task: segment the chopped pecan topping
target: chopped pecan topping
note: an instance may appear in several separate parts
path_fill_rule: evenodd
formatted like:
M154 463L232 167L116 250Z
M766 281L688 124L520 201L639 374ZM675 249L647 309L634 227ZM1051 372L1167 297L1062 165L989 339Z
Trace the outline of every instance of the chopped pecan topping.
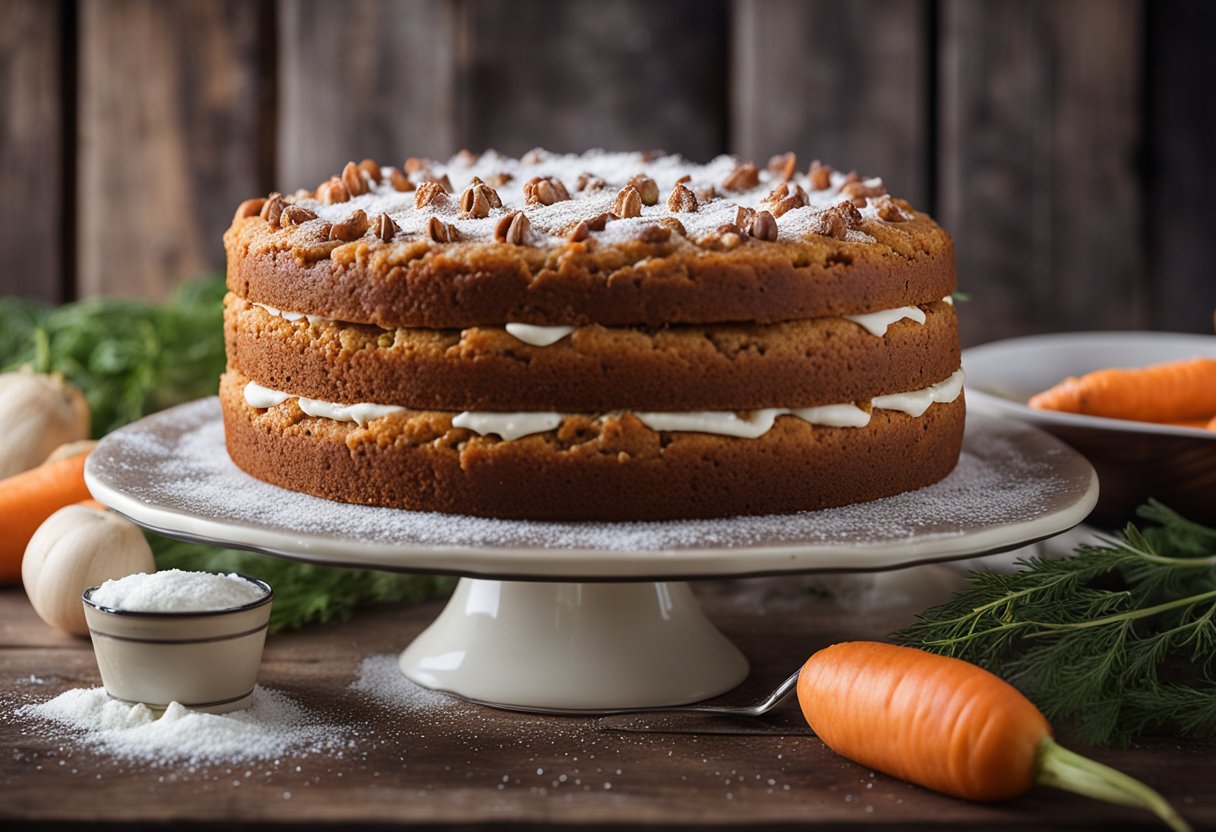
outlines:
M605 212L587 220L588 227L593 231L603 231L609 221L620 219L616 214L609 212Z
M488 188L483 184L474 184L462 193L460 201L462 216L468 218L483 218L489 215L491 205L487 192Z
M397 192L406 192L415 190L415 186L406 174L397 168L390 168L389 180L391 185Z
M510 183L514 178L511 173L503 171L504 172L498 172L490 175L488 180L491 185L495 187L502 187Z
M676 179L676 184L686 184L691 182L692 178L690 174L686 174Z
M399 227L391 217L386 213L381 213L374 222L373 227L373 233L382 241L388 243L400 231Z
M426 181L418 187L415 197L415 208L419 210L431 205L442 206L448 204L448 196L441 184L431 181Z
M756 239L771 242L777 240L779 231L774 215L767 211L758 211L747 228L750 235Z
M602 189L606 186L606 181L589 173L583 173L579 175L576 185L577 192L588 191L594 191Z
M759 173L755 164L749 162L738 166L727 176L722 185L725 189L735 191L745 191L756 187L759 183Z
M417 157L409 157L403 164L404 171L408 174L414 174L422 171L430 166L430 160Z
M525 183L523 191L526 204L532 204L551 205L557 202L570 199L569 192L561 181L555 177L534 177Z
M498 193L495 189L477 177L472 178L471 186L481 186L484 190L488 201L492 208L502 208L502 203Z
M738 226L732 223L727 223L718 227L714 233L702 237L698 242L704 247L723 250L732 250L745 242L744 231Z
M428 170L422 174L423 183L433 183L439 185L445 193L449 194L453 193L454 189L449 177L446 173L440 177L436 176Z
M672 230L664 225L658 224L648 224L641 229L638 236L641 241L649 243L659 243L668 241L671 236Z
M587 221L581 221L567 234L567 240L572 243L587 240L590 236L591 231Z
M479 155L472 152L466 148L462 148L456 155L455 159L457 163L467 167L467 166L471 166L477 162Z
M742 206L738 206L736 212L734 224L741 229L746 229L750 226L756 213L755 209L749 208Z
M365 234L369 227L369 222L365 212L361 209L356 211L344 222L332 224L328 236L329 240L337 240L345 242L350 242L357 239Z
M261 217L266 220L272 229L278 229L280 226L281 215L286 206L286 204L279 193L275 192L269 195L259 212Z
M259 215L268 199L265 198L246 199L238 206L233 219L234 221Z
M683 223L674 217L664 217L659 220L660 224L668 228L674 233L686 238L688 235Z
M808 205L809 197L800 185L793 183L782 183L775 188L765 199L762 204L768 206L768 210L772 213L774 217L779 217L790 210Z
M613 212L619 217L624 218L637 217L641 215L642 202L641 197L636 188L628 185L618 193Z
M382 180L382 174L380 166L377 162L369 158L365 158L359 163L359 167L368 177L374 183L379 184Z
M822 165L819 160L814 160L808 173L811 186L813 190L825 190L829 188L831 184L831 174L833 170L830 166Z
M319 186L317 190L317 196L318 200L326 204L333 204L342 203L350 200L351 194L341 178L335 176Z
M352 161L347 163L344 168L341 175L341 179L352 197L360 195L367 192L368 187L361 168Z
M643 174L637 174L630 179L627 184L637 190L641 199L643 205L650 206L656 205L660 196L657 183L651 178Z
M863 181L846 182L841 189L841 193L849 198L856 207L865 207L868 198L886 195L887 191L880 179L875 184L871 185Z
M495 237L497 241L516 245L527 245L531 235L531 225L525 214L517 211L509 213L503 216L498 223L495 230Z
M834 206L827 209L820 215L817 227L813 229L815 233L841 240L846 238L848 229L858 228L862 219L855 205L848 201L843 201Z
M432 215L428 221L427 226L427 232L432 241L437 242L455 242L460 239L460 235L457 229L453 226L440 220L439 217Z
M668 209L673 212L678 212L689 213L698 211L698 203L696 197L691 190L681 183L677 183L670 195L667 201Z
M796 175L797 171L797 158L795 153L791 152L777 155L770 158L768 167L774 176L784 181L788 181Z
M720 195L713 185L705 187L699 188L694 191L695 196L699 203L703 204L719 198Z
M896 200L888 196L877 201L877 212L880 219L887 222L903 222L911 219L910 206L902 200Z
M279 222L281 226L299 225L317 218L317 215L312 211L299 205L287 205L282 211Z

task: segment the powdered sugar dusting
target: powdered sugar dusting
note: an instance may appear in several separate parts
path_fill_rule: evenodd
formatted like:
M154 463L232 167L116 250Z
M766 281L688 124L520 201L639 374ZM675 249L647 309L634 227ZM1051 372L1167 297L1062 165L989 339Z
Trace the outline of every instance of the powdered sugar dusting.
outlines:
M957 468L947 479L921 490L863 504L800 514L663 522L603 523L512 521L397 510L332 502L268 485L241 472L227 456L217 399L208 399L184 405L111 434L89 459L89 476L120 490L130 498L197 517L292 534L302 550L324 551L326 538L389 546L448 548L469 547L509 553L511 549L598 550L658 555L674 559L706 549L827 544L880 545L930 537L953 537L978 527L1025 522L1075 501L1090 489L1091 470L1076 455L1050 437L1017 424L974 415L968 420L968 436ZM744 560L737 571L747 571Z
M535 152L522 161L488 151L472 161L458 156L446 163L434 162L426 170L426 176L447 176L455 191L449 199L416 209L414 191L397 192L384 176L379 184L367 179L368 192L341 203L327 204L306 196L298 196L295 202L317 213L317 224L342 222L358 209L372 218L386 212L406 236L425 237L428 220L435 215L454 226L465 241L491 241L500 218L511 211L524 210L539 245L560 245L578 222L613 210L618 191L634 176L643 173L655 180L661 196L657 205L643 207L641 216L612 222L595 237L608 244L637 239L639 229L667 216L679 219L692 239L711 233L724 224L734 222L739 206L755 209L782 180L760 165L758 186L742 192L724 191L722 183L741 161L723 154L706 164L692 163L675 154L647 160L641 154L594 150L580 155ZM805 190L810 204L777 217L779 240L799 240L813 231L822 212L845 199L839 190L847 182L844 173L833 171L828 189L814 190L805 171L797 174L789 183ZM494 187L503 204L484 218L462 218L457 199L476 177L492 183L505 173L511 180ZM524 184L535 177L554 177L564 183L572 198L547 205L525 205ZM713 199L702 199L698 211L674 213L667 208L667 196L684 176L686 187L697 193L717 189ZM585 174L605 181L602 189L577 191L576 182ZM864 218L878 218L878 208L874 199L859 210ZM874 238L854 229L845 239L850 242L874 242ZM881 186L881 178L865 179L867 187ZM420 172L412 177L416 183L423 181Z

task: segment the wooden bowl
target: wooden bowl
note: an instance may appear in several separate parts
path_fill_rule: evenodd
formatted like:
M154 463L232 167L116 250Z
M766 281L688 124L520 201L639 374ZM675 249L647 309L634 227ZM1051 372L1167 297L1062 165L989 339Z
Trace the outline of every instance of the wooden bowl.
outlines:
M1133 367L1203 355L1216 357L1216 336L1142 332L1100 332L1033 336L993 342L964 351L968 408L1027 421L1057 436L1087 457L1099 475L1101 493L1088 522L1115 528L1134 518L1135 508L1152 496L1198 523L1216 524L1216 431L1030 409L1025 401L1067 377L1109 367Z

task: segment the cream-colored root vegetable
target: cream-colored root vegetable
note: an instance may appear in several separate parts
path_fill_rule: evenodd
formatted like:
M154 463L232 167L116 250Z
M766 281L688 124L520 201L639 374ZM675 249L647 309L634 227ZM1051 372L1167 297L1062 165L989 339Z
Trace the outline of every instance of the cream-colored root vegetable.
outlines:
M22 370L0 375L0 425L5 426L0 436L0 478L11 476L41 464L53 450L63 444L87 439L90 433L90 410L82 392L59 374L45 374Z
M52 515L41 525L28 544L22 563L22 582L36 613L48 624L69 633L83 636L88 633L81 598L83 590L110 580L141 572L155 572L155 564L151 550L138 527L115 514L80 505L68 505Z

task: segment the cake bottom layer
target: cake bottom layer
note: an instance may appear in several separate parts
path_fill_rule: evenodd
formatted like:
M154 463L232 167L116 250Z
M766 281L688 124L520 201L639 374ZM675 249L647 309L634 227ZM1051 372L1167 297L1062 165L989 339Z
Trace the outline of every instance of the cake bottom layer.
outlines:
M220 390L228 452L236 465L254 477L288 489L338 501L415 510L516 519L555 520L657 520L791 512L818 509L871 500L926 486L943 478L955 467L961 446L965 412L963 396L948 404L934 404L920 417L877 409L865 428L816 427L794 417L782 417L761 438L736 438L689 432L656 432L628 413L595 418L571 416L555 430L508 441L453 427L450 413L412 412L394 414L362 425L305 415L292 400L265 410L249 407L241 393L244 379L229 372Z

